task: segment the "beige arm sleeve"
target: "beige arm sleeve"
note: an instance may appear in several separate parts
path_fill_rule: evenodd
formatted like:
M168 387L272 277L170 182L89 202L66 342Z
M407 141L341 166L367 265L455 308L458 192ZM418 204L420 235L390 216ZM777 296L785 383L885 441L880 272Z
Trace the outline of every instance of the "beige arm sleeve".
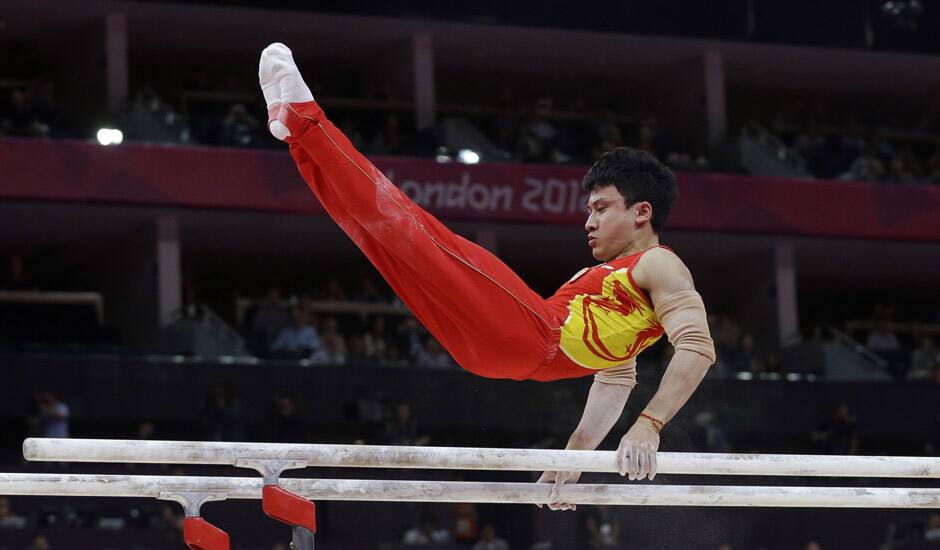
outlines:
M598 371L594 376L594 381L608 384L624 386L632 389L636 384L636 358L631 358L627 363L613 367L606 368Z
M706 321L706 313L702 299L698 292L694 290L685 290L671 294L655 305L655 311L666 333L669 340L677 350L681 349L695 352L707 357L713 364L716 359L716 354Z

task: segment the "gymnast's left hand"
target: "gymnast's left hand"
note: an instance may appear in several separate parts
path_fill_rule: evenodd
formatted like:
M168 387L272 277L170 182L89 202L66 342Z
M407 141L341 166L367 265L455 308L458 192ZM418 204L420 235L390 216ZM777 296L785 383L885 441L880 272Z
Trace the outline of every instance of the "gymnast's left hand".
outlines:
M567 503L559 502L561 486L567 483L576 483L580 477L581 472L563 472L545 471L536 483L554 483L550 494L549 501L547 504L550 510L576 510L576 505L572 503ZM541 508L541 504L536 505Z
M641 480L647 477L651 480L655 477L657 466L656 455L660 441L659 433L648 423L641 420L634 424L622 439L618 448L616 457L618 469L621 476L628 475L630 480Z

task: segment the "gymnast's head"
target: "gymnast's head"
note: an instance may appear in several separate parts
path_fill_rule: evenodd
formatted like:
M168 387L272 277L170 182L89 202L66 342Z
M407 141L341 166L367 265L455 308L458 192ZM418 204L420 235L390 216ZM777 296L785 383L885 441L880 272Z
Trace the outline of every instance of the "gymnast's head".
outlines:
M583 186L588 193L588 218L585 225L594 257L601 261L606 261L623 255L639 246L656 244L656 239L663 229L678 195L677 185L673 173L647 152L631 148L619 147L604 154L595 162L584 177Z

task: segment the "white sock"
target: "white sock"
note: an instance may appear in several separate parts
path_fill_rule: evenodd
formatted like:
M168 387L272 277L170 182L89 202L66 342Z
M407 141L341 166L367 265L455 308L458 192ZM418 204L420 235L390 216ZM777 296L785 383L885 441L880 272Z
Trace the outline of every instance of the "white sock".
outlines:
M290 136L290 132L283 123L284 114L283 110L289 103L301 103L313 101L313 95L305 83L293 59L291 50L281 43L273 43L262 51L259 67L259 80L269 113L268 128L276 138L283 140Z

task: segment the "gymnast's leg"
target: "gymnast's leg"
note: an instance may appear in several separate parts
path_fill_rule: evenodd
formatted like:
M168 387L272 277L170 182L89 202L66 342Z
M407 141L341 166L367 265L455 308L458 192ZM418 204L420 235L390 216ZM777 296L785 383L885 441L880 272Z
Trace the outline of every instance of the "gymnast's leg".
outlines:
M487 250L449 231L441 222L415 204L374 167L325 116L301 78L288 48L274 43L262 52L259 75L269 110L269 128L275 136L290 143L290 152L307 184L330 215L369 258L405 304L465 369L486 377L523 379L531 376L555 354L560 321L538 296L507 266Z

